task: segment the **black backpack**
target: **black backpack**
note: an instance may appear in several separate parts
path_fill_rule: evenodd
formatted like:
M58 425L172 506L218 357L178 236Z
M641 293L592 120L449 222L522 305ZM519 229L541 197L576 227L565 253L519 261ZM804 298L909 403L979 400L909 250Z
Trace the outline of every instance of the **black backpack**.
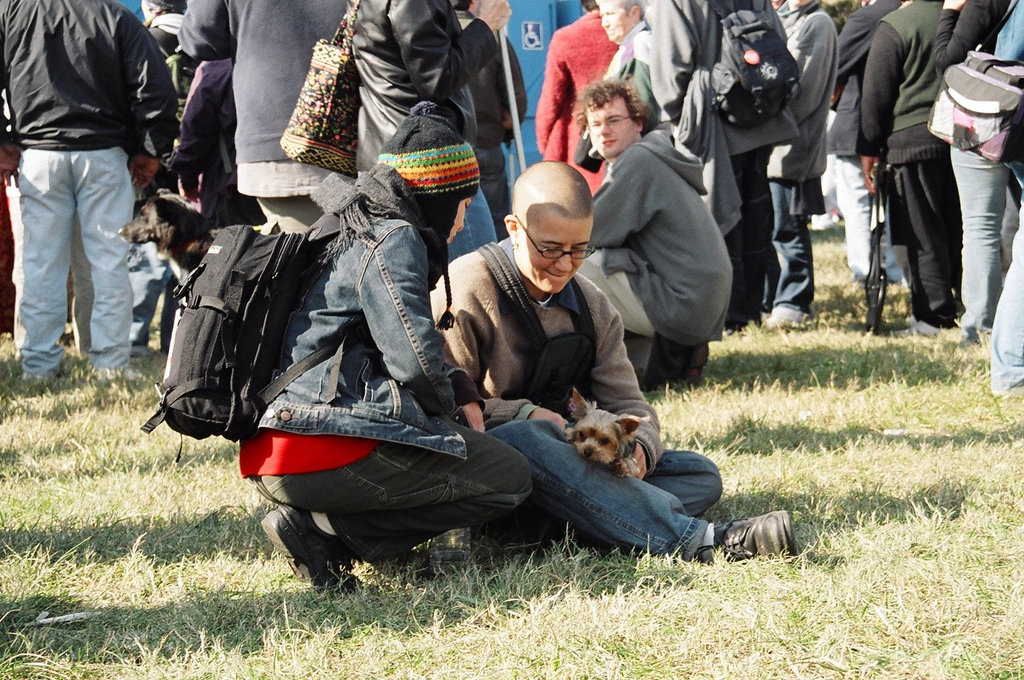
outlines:
M215 434L236 442L255 435L259 421L266 405L299 375L332 356L337 346L322 347L273 378L280 361L284 333L290 316L306 290L323 268L325 246L339 231L338 217L329 214L316 223L309 232L266 235L247 225L235 225L221 229L201 263L174 292L181 302L167 358L159 409L141 428L148 433L164 421L172 430L199 440Z
M596 347L593 322L585 299L575 279L570 279L569 285L573 288L581 312L574 320L575 331L558 335L550 338L546 335L517 269L512 264L500 245L490 242L479 249L499 290L509 303L530 339L535 360L523 396L538 406L566 415L568 401L573 387L577 387L585 396L591 393L591 375L595 362Z
M722 36L719 59L712 69L711 78L715 106L729 123L742 127L752 127L778 114L786 107L799 77L799 67L786 47L786 40L775 31L770 14L775 11L769 6L760 11L730 7L727 0L709 0L709 4L721 20ZM733 0L739 4L745 0Z

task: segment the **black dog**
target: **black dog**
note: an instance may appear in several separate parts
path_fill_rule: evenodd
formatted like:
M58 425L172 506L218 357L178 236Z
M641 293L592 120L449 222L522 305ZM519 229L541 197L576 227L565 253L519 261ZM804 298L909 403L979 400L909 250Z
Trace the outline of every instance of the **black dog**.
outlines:
M160 256L170 260L180 281L189 272L197 267L212 243L219 229L215 228L185 199L170 191L162 189L143 204L137 217L119 230L120 237L131 243L155 242Z

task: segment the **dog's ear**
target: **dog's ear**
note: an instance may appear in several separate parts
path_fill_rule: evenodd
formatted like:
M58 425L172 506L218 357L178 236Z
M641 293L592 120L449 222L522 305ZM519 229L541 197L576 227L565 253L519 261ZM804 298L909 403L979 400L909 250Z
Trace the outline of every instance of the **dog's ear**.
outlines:
M616 421L622 431L625 436L632 435L646 418L630 415L629 415L619 417Z
M585 417L589 410L589 406L587 402L580 393L576 387L573 387L570 396L567 406L567 410L569 415L569 419L573 421L578 421Z

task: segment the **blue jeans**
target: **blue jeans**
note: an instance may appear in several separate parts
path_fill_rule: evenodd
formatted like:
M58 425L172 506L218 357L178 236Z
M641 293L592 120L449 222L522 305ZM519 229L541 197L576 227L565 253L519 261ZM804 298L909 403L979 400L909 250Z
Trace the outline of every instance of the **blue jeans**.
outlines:
M1024 239L1019 231L1013 245L1013 259L1004 281L995 316L992 337L991 388L994 393L1024 392ZM1024 188L1024 162L1016 162L1008 164L1020 184Z
M721 476L714 463L702 455L690 452L666 451L655 467L644 480L614 477L607 469L585 460L565 441L563 433L551 421L512 421L487 432L517 449L528 459L533 479L533 491L530 500L545 512L571 525L577 532L606 545L647 550L654 554L678 554L685 559L692 559L701 545L708 523L694 517L706 511L720 498L722 490Z
M134 198L125 151L116 148L90 151L56 151L25 149L19 167L23 231L21 251L24 285L19 301L19 315L25 334L19 350L24 373L49 376L58 372L63 354L59 341L65 327L67 312L67 288L74 218L79 218L83 246L89 265L94 297L90 317L89 357L94 368L122 368L128 366L132 297L126 261L127 246L117 231L131 219Z
M1001 232L1006 204L1006 189L1009 171L1005 163L990 161L978 155L951 147L951 160L958 187L964 188L959 194L963 224L963 238L961 298L965 308L960 320L962 337L966 340L977 341L979 331L990 331L1002 286Z
M166 289L166 285L171 276L169 264L158 257L156 243L151 242L143 244L129 244L128 258L129 278L131 282L134 301L130 334L132 352L145 351L148 347L150 327L161 294ZM173 305L173 300L167 299L164 305Z
M766 273L763 310L769 312L776 307L783 307L810 315L814 294L814 283L813 260L810 233L808 228L809 216L791 214L789 207L792 202L793 186L774 181L769 183L772 198L774 221L772 240L774 251L769 251L766 263Z
M464 228L458 233L453 241L448 246L450 262L460 256L473 251L484 244L496 241L496 233L486 198L481 187L472 200L465 214Z
M834 162L836 178L836 202L845 224L845 243L847 255L847 262L855 281L864 281L868 274L870 262L870 241L871 197L864 185L859 156L837 156ZM887 279L891 284L903 280L903 274L895 260L891 246L891 236L887 219L885 246Z

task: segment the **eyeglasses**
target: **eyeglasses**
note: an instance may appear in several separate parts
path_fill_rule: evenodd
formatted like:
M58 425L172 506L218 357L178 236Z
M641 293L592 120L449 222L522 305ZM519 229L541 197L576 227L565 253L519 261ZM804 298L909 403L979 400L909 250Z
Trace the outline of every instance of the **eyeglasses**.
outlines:
M588 246L583 248L568 250L539 246L528 233L525 222L513 214L513 218L519 224L530 243L535 248L542 258L550 260L557 260L568 254L572 260L583 260L595 251L594 247Z
M588 127L596 130L605 127L614 127L626 120L633 120L632 117L626 116L610 116L601 120L595 120L591 122L588 122Z

